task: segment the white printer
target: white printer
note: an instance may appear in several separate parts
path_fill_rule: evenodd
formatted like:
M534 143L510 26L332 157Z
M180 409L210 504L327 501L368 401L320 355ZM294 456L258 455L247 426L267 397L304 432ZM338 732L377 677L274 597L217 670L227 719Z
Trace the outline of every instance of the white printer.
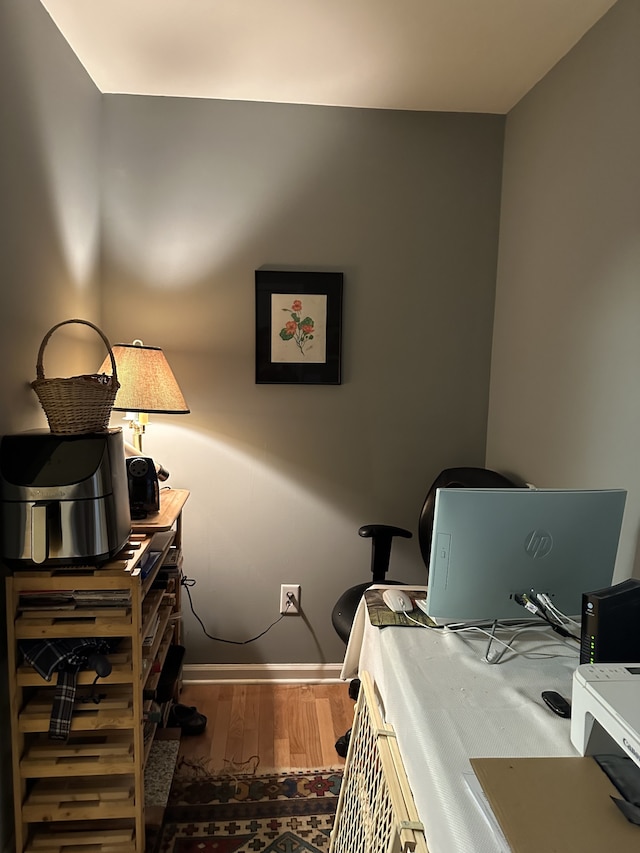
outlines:
M614 752L613 741L619 754L628 756L640 767L640 663L602 663L580 665L574 673L572 691L571 742L581 755L591 755Z

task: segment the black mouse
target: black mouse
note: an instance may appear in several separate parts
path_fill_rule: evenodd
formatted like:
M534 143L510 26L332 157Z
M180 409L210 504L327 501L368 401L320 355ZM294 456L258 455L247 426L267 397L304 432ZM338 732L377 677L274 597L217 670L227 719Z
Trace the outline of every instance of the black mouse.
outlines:
M571 706L569 702L556 691L543 691L541 695L542 698L549 708L556 714L567 719L571 717Z

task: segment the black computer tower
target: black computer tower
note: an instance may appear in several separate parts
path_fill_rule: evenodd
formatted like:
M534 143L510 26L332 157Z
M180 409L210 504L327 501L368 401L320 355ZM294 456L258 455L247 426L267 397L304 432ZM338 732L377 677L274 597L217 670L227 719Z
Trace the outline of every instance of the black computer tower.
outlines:
M630 579L607 588L586 593L582 597L582 609L580 663L627 663L640 661L640 580Z

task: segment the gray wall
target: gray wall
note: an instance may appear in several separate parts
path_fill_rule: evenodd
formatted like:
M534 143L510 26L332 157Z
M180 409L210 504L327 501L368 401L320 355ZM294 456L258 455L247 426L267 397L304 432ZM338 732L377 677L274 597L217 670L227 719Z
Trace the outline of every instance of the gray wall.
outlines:
M517 469L537 485L555 487L625 487L629 492L616 575L620 579L640 573L638 553L638 519L640 512L640 396L637 389L640 360L640 177L640 4L635 0L621 0L507 117L487 458L489 466Z
M40 5L29 0L0 0L0 217L0 434L43 426L43 416L36 398L27 383L34 378L37 350L45 332L57 322L76 316L98 320L97 252L99 231L99 158L100 94ZM0 745L0 850L8 846L12 833L10 740L8 726L4 577L0 575L0 708L3 735ZM47 375L70 375L93 368L94 348L87 335L70 333L51 343L45 362Z
M96 320L99 309L97 275L99 228L99 144L101 96L40 3L0 0L0 104L2 111L2 131L0 135L0 272L0 352L3 368L0 372L0 433L39 425L38 403L32 391L25 391L25 382L34 378L37 351L44 332L58 321L77 316ZM65 366L63 348L52 345L46 365L55 370Z
M414 529L428 485L443 467L455 463L482 464L484 458L504 119L497 116L409 113L306 106L118 96L104 97L103 274L103 322L113 337L163 346L183 387L193 415L151 424L143 446L172 471L171 483L193 490L185 512L185 572L197 582L191 590L195 608L214 636L238 640L253 637L277 618L281 582L301 583L305 619L286 618L256 644L237 646L209 641L188 612L185 618L188 662L339 662L345 650L329 622L332 606L344 588L369 578L370 543L356 534L365 522L386 522ZM254 379L254 270L262 267L341 270L345 273L343 383L339 386L256 386ZM423 584L426 573L415 541L402 540L393 555L393 576Z

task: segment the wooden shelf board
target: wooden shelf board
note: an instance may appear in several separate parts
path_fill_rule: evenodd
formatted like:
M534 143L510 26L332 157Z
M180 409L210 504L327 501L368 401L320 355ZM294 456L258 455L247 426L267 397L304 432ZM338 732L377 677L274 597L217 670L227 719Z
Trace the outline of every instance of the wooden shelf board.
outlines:
M149 533L170 529L182 510L189 496L189 491L180 489L160 489L160 508L159 512L151 514L146 519L132 520L132 532Z
M112 671L110 675L100 679L97 685L98 691L103 685L127 683L131 683L133 679L130 654L123 654L117 653L108 656L112 664ZM17 672L17 683L19 687L43 687L56 684L54 679L48 682L30 666L25 665L20 667ZM76 682L79 687L91 685L95 678L95 671L84 670L77 673Z
M109 711L100 711L96 705L96 710L90 710L85 713L74 715L71 721L71 732L94 731L109 729L132 729L134 724L133 708ZM23 733L41 733L49 731L50 717L50 710L49 713L20 714L19 731Z
M108 829L101 826L98 834L95 824L80 829L53 827L48 827L35 832L29 841L25 849L26 853L63 853L70 848L76 853L135 853L135 828L131 826L125 826L115 829Z

